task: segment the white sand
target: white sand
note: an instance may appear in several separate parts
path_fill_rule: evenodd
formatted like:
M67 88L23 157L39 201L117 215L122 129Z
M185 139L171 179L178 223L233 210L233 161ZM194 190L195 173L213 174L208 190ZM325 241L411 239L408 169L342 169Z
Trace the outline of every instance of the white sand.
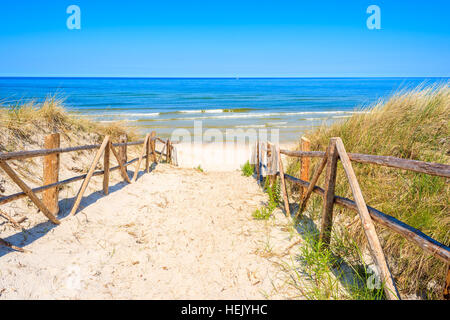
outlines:
M175 145L177 150L178 166L184 168L196 168L199 166L203 169L209 171L226 171L239 170L242 165L251 158L253 147L254 149L254 144L244 143L180 143ZM280 148L287 149L292 149L295 145L295 143L283 143Z
M267 259L267 253L283 252L299 239L282 230L288 221L278 209L276 219L270 223L254 220L250 214L267 200L267 195L262 192L253 178L244 177L237 171L204 173L191 169L187 169L161 164L152 173L142 175L135 184L128 185L122 182L112 187L112 193L106 197L99 193L92 193L93 189L100 190L101 178L95 177L82 203L83 210L74 217L63 217L61 225L55 227L46 221L31 227L27 235L4 226L2 237L18 246L24 245L32 253L18 253L0 246L0 299L243 299L277 298L298 297L298 291L285 287L286 279L280 268ZM29 209L28 215L38 215L34 210ZM70 210L71 200L64 212Z

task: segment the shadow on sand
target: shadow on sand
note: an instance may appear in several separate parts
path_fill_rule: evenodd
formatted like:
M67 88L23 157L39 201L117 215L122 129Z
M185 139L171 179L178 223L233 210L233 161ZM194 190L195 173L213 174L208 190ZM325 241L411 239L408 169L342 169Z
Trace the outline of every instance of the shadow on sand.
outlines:
M29 229L25 229L4 239L6 241L16 246L25 247L44 236L50 231L58 226L49 221L48 221L37 224ZM60 210L57 217L64 224L64 219L68 217L71 209L76 198L76 194L74 197L62 199L58 202ZM93 204L105 196L103 191L97 191L83 197L78 212ZM109 187L109 194L119 191L129 184L124 181L121 181L114 185ZM0 258L10 253L16 251L8 247L0 246ZM138 179L144 175L146 171L140 171L138 174ZM128 175L130 178L133 176L134 172L127 170ZM156 163L153 163L150 172L156 168Z

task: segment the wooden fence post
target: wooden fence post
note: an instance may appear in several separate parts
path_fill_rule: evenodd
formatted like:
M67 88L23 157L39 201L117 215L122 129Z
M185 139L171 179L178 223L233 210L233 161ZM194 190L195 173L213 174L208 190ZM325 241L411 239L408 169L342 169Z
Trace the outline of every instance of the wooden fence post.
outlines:
M283 165L279 147L277 147L277 152L279 165L279 169L280 179L281 189L283 196L284 204L285 208L286 216L290 217L290 213L289 202L286 185L285 181Z
M41 211L49 220L55 224L60 224L60 222L47 208L28 185L20 179L20 178L10 166L4 161L0 160L0 166L6 173L22 190L30 199Z
M100 148L97 152L92 163L88 172L81 186L69 215L71 216L75 214L81 202L84 193L92 177L95 170L96 166L99 161L101 156L104 152L110 140L109 136L106 136L104 139L102 144Z
M125 145L120 147L119 148L118 153L121 160L124 165L127 161L127 146ZM128 139L127 135L125 134L119 136L119 143L127 143Z
M260 151L260 145L259 140L258 138L256 148L257 160L256 167L257 179L257 183L260 184Z
M400 297L386 261L376 230L364 199L358 182L342 140L339 138L335 138L335 145L337 150L349 182L355 201L361 221L361 223L369 244L369 248L374 261L380 273L381 279L384 284L384 290L388 299L400 299Z
M156 132L154 131L152 131L151 136L151 142L150 147L151 145L151 149L153 160L153 162L157 163L156 146L156 139L155 141L156 136Z
M332 223L335 192L336 175L337 171L337 166L338 154L336 148L336 139L331 137L327 152L325 186L325 191L323 199L322 215L320 233L319 239L324 245L326 248L329 245L331 237Z
M146 152L146 159L145 172L148 173L149 173L150 167L150 161L151 143L151 139L150 141L151 136L150 134L150 138L147 141L146 146L145 144Z
M169 138L167 140L166 157L166 161L169 165L171 162L171 142Z
M444 288L443 297L446 300L450 300L450 263L447 267L446 281L445 284Z
M43 161L43 185L47 185L59 182L59 179L60 153L44 156ZM59 211L58 199L59 191L59 187L54 187L44 191L42 201L43 203L53 215L57 215ZM45 137L44 146L45 149L55 149L60 148L60 134L56 132L55 134L51 134Z
M109 193L109 186L110 166L110 156L111 146L112 142L109 140L107 145L104 151L104 167L103 186L103 191L105 195L108 195Z
M142 158L143 158L147 148L145 147L149 144L148 143L150 136L150 134L147 134L144 140L143 146L139 157L137 162L135 170L132 178L131 181L134 182L136 181L141 164Z
M320 163L318 167L314 173L309 186L306 191L303 195L303 197L301 200L301 204L295 218L296 219L301 216L313 191L318 180L327 162L328 156L326 152Z
M301 157L301 164L300 179L305 181L309 181L309 179L310 157ZM310 151L310 140L303 136L301 138L301 151ZM301 195L300 199L303 199L307 190L308 189L303 187L301 190Z
M267 173L267 178L269 182L269 187L272 187L275 181L275 179L276 175L270 174L273 170L272 164L273 165L272 160L274 156L276 155L272 154L272 146L268 141L267 143L267 169L268 175Z

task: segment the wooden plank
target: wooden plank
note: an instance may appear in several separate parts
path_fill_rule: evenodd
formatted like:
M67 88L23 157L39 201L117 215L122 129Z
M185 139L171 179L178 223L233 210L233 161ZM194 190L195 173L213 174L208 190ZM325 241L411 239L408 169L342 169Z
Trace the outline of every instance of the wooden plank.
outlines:
M1 238L0 239L0 245L2 245L4 246L12 249L23 253L28 252L32 252L24 249L13 245L7 241Z
M415 228L410 226L403 222L372 207L366 206L372 219L377 223L403 236L409 241L414 243L427 252L445 263L450 263L450 248L432 238ZM344 197L335 196L335 204L357 212L357 206L354 201ZM299 179L285 173L285 178L293 183L303 186L309 187L310 183ZM315 185L313 192L323 197L325 190Z
M151 150L154 164L155 163L157 163L156 148L156 132L154 131L152 131L151 135L152 139L151 140Z
M256 148L257 160L256 167L257 179L257 183L260 184L260 147L259 138L257 141Z
M19 229L23 229L17 221L16 221L10 216L6 213L4 211L0 210L0 216L2 216L10 222L15 228Z
M406 159L398 158L390 156L369 155L354 153L349 153L348 156L351 161L368 164L372 164L389 167L422 173L450 178L450 165L445 164ZM318 151L311 151L307 152L301 151L297 151L281 150L280 152L283 154L295 157L323 157L326 152Z
M117 161L120 169L121 174L124 179L125 180L129 183L131 183L131 181L128 176L127 170L122 161L122 159L116 151L113 146L111 146L111 150Z
M145 170L148 174L150 171L150 164L151 158L150 160L151 148L151 140L154 136L154 130L150 135L150 137L147 142L146 147L146 161Z
M59 178L60 154L52 154L44 156L43 163L43 185L53 184L58 182ZM57 216L59 209L58 200L59 190L58 186L53 188L43 191L42 202L54 216ZM60 147L60 136L59 132L54 134L51 134L45 137L44 146L45 149L56 149Z
M26 151L12 152L4 153L0 153L0 160L13 160L24 159L55 154L59 154L80 151L86 151L91 150L98 149L102 146L99 143L94 145L86 145L74 147L61 148L53 149L43 149ZM115 147L130 146L139 145L143 144L143 141L135 141L137 142L117 143L113 143L114 148Z
M143 146L140 154L139 159L136 165L135 171L133 175L132 181L135 182L137 178L138 174L141 164L143 158L146 151L148 142L150 136L151 135L147 134L144 140L144 146Z
M269 187L272 187L275 182L275 179L276 175L272 174L268 174L272 172L273 168L273 158L271 158L276 156L272 154L272 147L271 143L267 142L267 171L268 173L267 178L269 183Z
M326 166L325 189L323 200L323 204L321 218L321 225L319 238L326 248L329 245L331 237L332 226L333 212L335 192L335 188L337 171L337 167L338 155L336 148L336 138L331 138L328 148L326 152L327 156Z
M309 157L314 158L318 157L323 158L325 154L325 152L323 151L293 151L281 149L280 152L282 154L293 157Z
M87 174L83 174L85 175L81 175L66 179L54 184L38 187L31 190L35 193L39 193L51 188L58 186L61 186L75 182L86 178ZM28 196L23 192L19 192L8 196L0 197L0 204L4 204ZM135 158L122 165L126 167L138 161L138 158ZM104 170L94 171L93 176L98 176L104 174ZM122 169L119 165L114 167L110 168L110 172ZM158 154L158 150L156 153Z
M104 151L104 162L103 169L104 167L103 184L103 191L105 195L109 195L109 190L110 170L110 151L112 147L111 145L111 141L108 141L108 143Z
M282 160L279 147L277 147L276 150L277 150L279 165L280 180L281 184L281 188L283 196L285 211L286 216L290 217L290 212L289 203L286 185L284 176L284 172Z
M166 146L166 163L170 164L171 158L171 148L170 139L167 139Z
M167 146L165 142L163 145L163 147L160 154L159 161L160 162L162 162L162 158L164 154L165 155L167 151L166 152L166 148Z
M24 183L9 165L5 162L0 160L0 166L7 174L22 190L31 200L48 219L55 224L60 224L60 222L47 208L42 202L34 193L28 185Z
M341 138L335 138L336 148L338 152L352 191L364 231L368 241L370 250L372 254L374 261L377 266L380 273L381 279L383 281L386 295L389 299L400 299L400 297L389 269L378 237L373 222L369 213L358 182L350 161Z
M75 214L80 204L85 191L92 177L96 167L104 151L108 145L109 141L109 136L106 136L104 139L102 144L100 148L97 152L85 179L82 184L78 193L75 201L70 213L71 216Z
M450 248L432 238L415 228L410 226L403 222L372 207L366 206L372 219L377 223L403 236L409 241L414 243L427 252L445 263L450 263ZM357 212L357 205L353 200L335 195L335 204ZM293 183L303 186L309 187L310 183L291 176L285 173L285 178ZM313 192L323 197L325 193L325 190L315 185Z
M305 181L309 181L309 171L311 158L309 157L303 157L299 160L301 161L300 180L301 179ZM310 140L303 136L301 138L301 151L306 152L310 151ZM307 192L307 188L302 188L301 197L302 198L304 198L305 193Z
M301 200L301 204L299 209L294 219L298 219L298 217L301 217L303 212L307 205L307 203L320 176L327 163L328 158L328 154L326 152L326 157L322 158L320 163L313 175L311 182L307 188L305 186L306 191L303 195L303 199ZM306 181L306 180L301 179L301 180Z
M450 300L450 263L447 267L446 281L445 282L443 294L443 298L446 300Z
M118 148L119 152L119 158L120 158L122 163L126 163L127 161L127 142L128 138L126 134L123 134L119 136L119 143L123 143L121 144L123 145Z

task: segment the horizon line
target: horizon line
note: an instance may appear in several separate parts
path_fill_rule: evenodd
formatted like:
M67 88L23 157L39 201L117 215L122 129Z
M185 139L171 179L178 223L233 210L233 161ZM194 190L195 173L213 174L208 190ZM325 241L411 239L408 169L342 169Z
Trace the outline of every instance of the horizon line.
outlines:
M179 76L168 77L160 76L149 76L151 77L143 76L1 76L0 74L0 79L71 79L347 79L376 78L380 79L385 78L449 78L450 76L295 76L291 77L275 76L254 76L256 77L248 76L243 77L235 76L222 76L224 77L216 76L207 77L195 76L185 76L187 77Z

